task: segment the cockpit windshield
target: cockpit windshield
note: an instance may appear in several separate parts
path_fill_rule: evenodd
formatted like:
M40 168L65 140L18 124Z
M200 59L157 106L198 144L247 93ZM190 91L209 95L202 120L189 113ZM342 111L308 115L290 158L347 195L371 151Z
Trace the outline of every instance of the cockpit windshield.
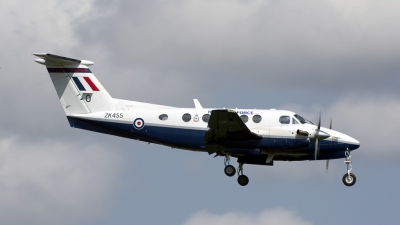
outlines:
M297 114L295 114L294 117L299 120L301 124L307 123L314 124L312 122L304 118Z

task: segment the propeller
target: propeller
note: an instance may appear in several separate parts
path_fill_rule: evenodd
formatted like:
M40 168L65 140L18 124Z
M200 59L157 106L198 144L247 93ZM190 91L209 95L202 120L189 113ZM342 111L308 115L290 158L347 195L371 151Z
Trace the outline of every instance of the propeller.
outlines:
M329 159L327 159L326 162L326 173L328 173L329 163ZM332 129L332 117L330 120L330 125L329 129Z
M315 136L315 151L314 156L315 154L315 159L316 161L318 154L319 156L320 146L320 140L322 140L331 136L325 132L320 130L321 122L321 112L320 112L318 124L317 128L315 129L315 133L314 138Z
M329 160L326 160L326 173L328 173L329 164Z
M319 140L320 139L316 138L315 145L315 151L314 156L315 154L315 161L317 158L317 156L319 156L320 145Z

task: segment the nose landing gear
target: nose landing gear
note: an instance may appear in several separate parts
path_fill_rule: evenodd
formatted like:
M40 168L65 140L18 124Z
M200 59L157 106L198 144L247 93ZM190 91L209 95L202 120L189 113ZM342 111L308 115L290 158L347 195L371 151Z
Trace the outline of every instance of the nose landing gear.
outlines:
M352 167L351 162L351 158L350 151L346 151L345 153L346 157L346 161L343 162L347 164L347 173L343 176L342 180L344 184L344 185L349 186L353 186L356 182L356 177L352 172L351 174Z

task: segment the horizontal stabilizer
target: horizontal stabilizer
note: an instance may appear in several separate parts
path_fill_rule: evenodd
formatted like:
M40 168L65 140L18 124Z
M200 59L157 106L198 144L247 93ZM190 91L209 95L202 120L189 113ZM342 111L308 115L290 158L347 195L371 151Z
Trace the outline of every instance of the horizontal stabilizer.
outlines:
M69 58L61 56L51 54L47 53L34 53L33 55L37 56L38 57L42 59L35 59L35 62L45 65L65 65L76 64L80 64L88 66L93 65L94 63L90 61L85 60L81 60Z

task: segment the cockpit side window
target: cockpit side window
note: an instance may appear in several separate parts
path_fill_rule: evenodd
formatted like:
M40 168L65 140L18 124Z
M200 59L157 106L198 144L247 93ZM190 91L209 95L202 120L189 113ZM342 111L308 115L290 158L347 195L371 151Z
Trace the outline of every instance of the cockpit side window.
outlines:
M292 118L292 124L298 124L297 120L294 118Z
M299 120L301 124L308 123L313 124L313 123L304 118L297 114L295 114L294 117L298 120Z
M297 114L295 114L294 117L298 119L302 125L303 124L307 122L306 121L304 118Z
M282 116L279 118L279 122L282 124L290 124L290 116Z

